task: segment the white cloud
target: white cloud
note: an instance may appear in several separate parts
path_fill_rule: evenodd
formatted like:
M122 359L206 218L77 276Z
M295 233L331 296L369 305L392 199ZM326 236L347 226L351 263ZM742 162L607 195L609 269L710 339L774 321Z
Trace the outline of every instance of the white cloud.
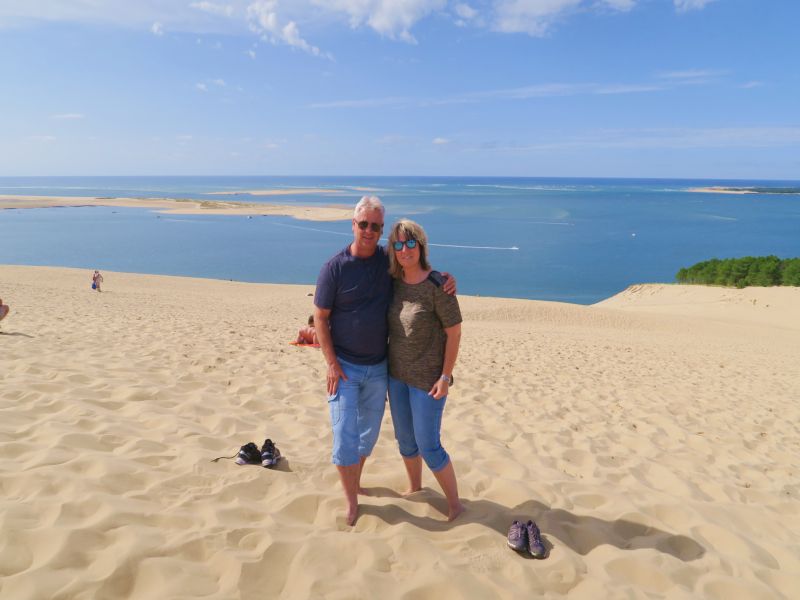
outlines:
M715 0L674 0L674 4L678 12L686 12L692 10L698 10L704 8L708 4L709 4Z
M84 114L74 113L65 113L61 114L50 115L52 119L65 120L78 120L84 118Z
M636 4L637 0L603 0L603 3L616 10L623 11L628 11L632 9Z
M251 59L255 59L256 57L256 53L254 50L250 49L246 51L246 53Z
M477 10L466 4L461 3L454 5L454 11L458 17L467 21L474 20L479 14Z
M439 137L437 137L432 140L433 145L446 145L450 143L450 139Z
M415 24L432 13L446 8L447 0L311 0L313 4L331 11L342 13L348 16L351 27L356 28L365 24L380 34L393 39L399 39L411 43L417 43L410 31Z
M208 90L208 88L206 84L204 83L197 83L194 87L200 91L205 92L209 91Z
M583 0L496 0L494 8L495 16L493 27L496 31L508 33L525 33L535 36L542 36L554 21L570 11L577 9L581 4Z
M221 87L225 87L226 86L226 82L222 79L215 79L210 82L213 83L213 84Z
M323 52L317 47L310 44L302 38L299 28L293 20L282 25L277 11L278 7L278 0L256 0L247 6L247 17L250 23L250 28L264 39L274 44L283 43L302 50L310 54L327 58L332 58L329 54Z
M194 2L189 5L191 7L210 14L215 15L230 17L234 14L234 6L227 4L221 4L205 1Z
M317 56L329 56L302 37L301 32L307 25L329 27L333 17L344 17L352 28L367 27L386 37L416 43L413 30L421 21L437 14L449 16L456 25L491 29L498 32L544 35L554 23L575 13L608 10L619 12L630 11L640 4L644 4L643 0L216 0L39 0L27 2L0 0L0 27L10 24L29 24L43 21L84 23L132 28L163 36L165 31L176 32L240 34L250 30L273 44L286 44ZM714 0L673 0L675 11L682 12L701 9Z
M746 89L750 89L754 88L761 87L765 84L764 83L760 81L749 81L739 86L742 88Z

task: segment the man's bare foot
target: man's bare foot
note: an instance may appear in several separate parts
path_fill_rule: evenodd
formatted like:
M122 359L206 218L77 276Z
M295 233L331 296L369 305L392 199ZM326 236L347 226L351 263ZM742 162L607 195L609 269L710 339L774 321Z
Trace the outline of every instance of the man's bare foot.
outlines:
M403 497L407 497L412 495L422 490L422 486L417 488L409 488L405 491L401 493L402 498Z
M457 507L450 507L448 517L448 522L451 522L456 519L459 515L463 513L466 509L460 502Z
M369 490L367 488L359 487L358 492L359 496L360 495L370 496L371 494Z
M358 518L358 504L354 504L356 505L348 506L346 513L346 521L348 526L353 526Z

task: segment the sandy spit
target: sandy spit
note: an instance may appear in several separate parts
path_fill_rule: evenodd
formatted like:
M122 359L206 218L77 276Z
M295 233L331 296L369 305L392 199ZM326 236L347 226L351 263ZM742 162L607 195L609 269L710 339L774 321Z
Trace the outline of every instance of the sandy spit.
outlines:
M430 472L424 472L425 490L409 500L397 497L405 479L388 412L377 448L367 464L363 483L370 489L354 529L344 526L339 481L329 458L330 438L321 352L288 344L311 310L313 288L105 272L104 293L90 290L90 270L0 265L0 296L12 309L0 327L0 596L10 600L53 598L245 598L581 598L759 599L796 598L800 583L800 289L731 289L656 285L637 286L596 306L462 296L464 322L462 350L444 417L443 442L453 458L467 512L451 525L443 520L444 501ZM526 559L506 548L506 531L512 520L531 518L540 525L550 554L545 560ZM261 442L271 436L286 457L275 471L211 458L233 454L247 441Z
M326 221L347 220L352 218L352 207L344 206L317 206L258 204L252 203L161 198L111 198L0 195L0 209L22 209L77 206L98 206L132 208L148 208L160 213L191 215L288 216L309 221Z

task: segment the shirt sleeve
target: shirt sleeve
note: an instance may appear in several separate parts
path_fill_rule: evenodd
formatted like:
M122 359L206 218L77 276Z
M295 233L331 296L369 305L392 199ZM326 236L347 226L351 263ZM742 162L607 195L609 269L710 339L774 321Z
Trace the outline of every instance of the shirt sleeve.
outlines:
M316 286L314 300L314 305L319 308L327 310L333 308L336 295L336 279L333 268L332 261L323 265L318 276Z
M445 293L441 287L436 287L434 293L434 306L435 312L443 327L446 329L462 322L462 317L460 311L460 307L456 296Z

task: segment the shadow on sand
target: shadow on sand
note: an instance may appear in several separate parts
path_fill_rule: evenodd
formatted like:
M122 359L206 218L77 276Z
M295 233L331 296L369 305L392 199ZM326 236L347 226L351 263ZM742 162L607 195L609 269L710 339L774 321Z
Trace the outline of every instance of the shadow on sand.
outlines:
M0 335L12 337L10 336L20 336L29 338L33 338L34 336L20 332L7 332L0 330Z
M510 508L488 500L461 500L467 510L452 523L437 519L417 516L408 512L400 505L380 506L361 504L358 515L372 515L390 524L409 523L428 531L443 531L473 523L483 525L495 531L505 539L509 527L514 520L526 521L532 518L541 528L543 541L549 554L554 545L548 540L548 534L556 537L578 554L585 555L601 544L609 544L621 549L654 549L688 563L705 555L705 549L691 538L666 532L653 527L622 519L610 521L590 516L578 515L562 509L553 509L538 501L531 500ZM380 487L368 489L371 497L391 497L410 502L425 502L443 514L447 515L447 503L442 495L428 488L404 498L394 490Z

